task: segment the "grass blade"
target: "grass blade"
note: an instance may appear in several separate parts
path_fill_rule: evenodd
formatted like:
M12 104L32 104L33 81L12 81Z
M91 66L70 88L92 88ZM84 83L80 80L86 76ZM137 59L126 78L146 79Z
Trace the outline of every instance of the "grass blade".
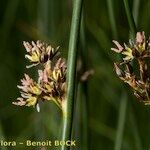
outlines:
M15 1L10 1L8 2L4 16L4 18L2 26L3 30L2 29L3 33L3 42L5 48L7 41L7 40L11 31L11 29L14 23L14 19L15 20L18 7L20 1L18 0L13 0Z
M89 122L88 117L88 96L87 81L85 82L80 83L80 85L79 85L81 89L79 90L81 90L80 94L82 98L81 100L82 114L82 131L83 131L81 135L82 135L82 140L83 148L84 150L88 150L89 148L89 135L88 130L89 132L88 126ZM84 9L82 9L81 27L80 34L81 48L81 52L82 68L82 69L83 74L86 70L87 72L88 66L87 68L88 60L88 55L86 43L85 28L85 22L84 13Z
M134 137L136 149L139 150L143 150L142 144L138 129L137 125L136 121L137 123L133 109L131 103L129 109L130 107L130 113L129 120L131 124L132 128L132 132Z
M116 25L114 12L114 8L113 1L111 0L107 0L107 4L109 16L111 27L113 35L113 36L116 40L118 38Z
M130 28L132 37L134 38L136 33L136 27L133 16L131 12L131 10L129 6L129 1L128 0L124 0L125 11L127 16L128 21Z
M127 102L127 95L125 94L123 94L121 99L120 102L119 116L118 121L118 125L117 134L116 132L117 136L116 134L115 146L114 150L121 150L122 146L123 135L125 123L126 114Z
M72 124L73 120L73 106L74 102L75 84L76 66L77 47L77 46L79 31L81 16L82 4L82 0L74 0L73 11L71 27L70 36L69 46L68 57L68 66L67 81L68 85L67 94L67 98L64 105L64 110L63 127L62 140L66 140L64 141L71 139ZM67 150L71 148L64 146L63 147L62 145L62 150Z
M139 10L140 4L140 0L134 0L133 7L133 16L135 21L136 27L138 23Z

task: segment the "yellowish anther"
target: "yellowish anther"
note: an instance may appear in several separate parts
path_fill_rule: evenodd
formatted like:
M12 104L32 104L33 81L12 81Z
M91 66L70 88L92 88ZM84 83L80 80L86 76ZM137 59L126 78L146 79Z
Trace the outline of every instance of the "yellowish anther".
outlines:
M37 102L37 98L35 97L31 97L27 99L26 102L27 102L26 106L30 107L31 106L35 106Z
M51 85L46 84L45 86L49 93L50 92L51 92L53 88Z
M56 70L53 71L53 76L54 80L56 80L57 82L58 78L58 74Z
M138 46L138 50L141 54L145 49L145 43L142 44Z
M40 95L41 94L41 90L36 86L31 86L31 92L37 95Z
M39 61L39 54L37 52L33 52L31 58L32 56L32 60L30 61L36 62L34 61Z
M132 51L131 48L127 47L124 49L127 51L123 51L122 54L126 56L125 57L124 60L128 60L133 59Z
M24 56L32 62L38 62L39 60L39 55L35 52L34 51L30 57L30 55L26 55Z

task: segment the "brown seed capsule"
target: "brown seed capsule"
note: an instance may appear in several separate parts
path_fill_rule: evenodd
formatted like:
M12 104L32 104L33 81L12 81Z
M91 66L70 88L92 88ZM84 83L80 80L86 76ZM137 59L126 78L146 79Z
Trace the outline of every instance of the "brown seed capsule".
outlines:
M132 51L132 55L136 58L140 57L140 53L139 52L136 48L133 48Z
M118 64L116 63L114 63L114 67L117 75L120 77L124 77L124 72L120 69Z
M133 68L130 63L127 63L125 64L126 68L126 72L130 74L133 74Z

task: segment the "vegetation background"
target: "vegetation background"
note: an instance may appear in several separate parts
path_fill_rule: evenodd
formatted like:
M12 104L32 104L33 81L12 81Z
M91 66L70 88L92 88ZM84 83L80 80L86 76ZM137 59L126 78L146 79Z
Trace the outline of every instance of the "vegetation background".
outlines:
M124 7L123 1L119 0L108 0L104 1L100 0L85 0L83 5L84 7L84 21L85 41L86 49L83 50L87 56L86 68L95 70L94 74L87 84L88 95L86 100L87 104L87 113L84 102L82 101L83 97L80 92L77 100L74 123L74 137L77 141L77 146L73 149L78 150L128 150L150 150L150 106L145 106L137 101L127 86L123 86L123 82L118 79L113 68L113 62L118 59L110 50L112 46L112 39L116 39L121 42L127 42L129 37L129 27ZM35 69L26 69L27 62L24 57L25 51L22 45L22 41L41 40L46 41L54 46L60 45L63 56L67 58L68 47L70 27L72 11L72 0L0 0L1 9L0 10L0 140L4 139L8 141L25 141L29 139L38 141L47 139L51 140L60 139L61 127L61 113L57 107L52 103L43 103L40 114L34 109L26 107L17 107L12 105L12 102L20 95L16 85L20 84L20 80L24 73L29 73L32 77L36 78L37 74ZM149 11L150 5L150 1L146 0L131 0L129 4L139 31L145 31L146 35L150 36L150 15ZM25 145L14 147L0 147L1 150L22 150L26 149ZM42 149L37 147L28 147L29 150L38 149ZM88 142L86 138L87 133L89 135ZM44 149L54 149L51 146ZM88 128L86 133L86 129L85 122ZM88 116L86 121L86 115Z

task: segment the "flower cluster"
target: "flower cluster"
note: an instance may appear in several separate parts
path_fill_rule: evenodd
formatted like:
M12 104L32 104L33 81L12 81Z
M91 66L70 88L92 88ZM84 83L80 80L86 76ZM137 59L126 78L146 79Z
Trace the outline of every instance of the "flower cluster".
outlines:
M39 101L53 101L58 107L62 109L62 105L66 95L66 72L67 68L66 64L65 59L59 57L58 55L57 59L55 58L58 53L58 47L55 49L48 45L43 42L37 41L36 43L34 42L31 44L27 42L23 42L23 44L26 49L28 53L28 54L24 56L32 63L30 66L26 66L28 67L37 66L35 65L41 64L43 68L42 70L38 70L38 81L36 82L26 74L25 73L25 77L21 80L22 85L21 86L17 86L20 90L21 97L18 98L16 102L13 102L14 105L25 106L32 106L37 107L38 112L39 110Z
M55 49L49 45L43 42L38 41L36 42L37 43L33 42L30 44L29 42L25 42L24 40L23 44L26 49L26 50L28 54L25 55L25 59L26 58L33 64L26 67L29 68L33 66L35 66L41 63L45 63L49 60L52 60L54 57L58 52L59 47L58 47Z
M112 50L123 55L123 57L122 62L120 62L114 63L115 70L118 77L126 83L133 89L135 97L136 96L142 103L143 101L145 105L150 105L150 82L148 72L148 63L150 56L150 38L146 39L144 32L137 32L135 40L129 40L129 44L128 45L126 44L122 45L117 42L118 41L113 41L113 42L116 46L116 48L111 48L111 50Z

